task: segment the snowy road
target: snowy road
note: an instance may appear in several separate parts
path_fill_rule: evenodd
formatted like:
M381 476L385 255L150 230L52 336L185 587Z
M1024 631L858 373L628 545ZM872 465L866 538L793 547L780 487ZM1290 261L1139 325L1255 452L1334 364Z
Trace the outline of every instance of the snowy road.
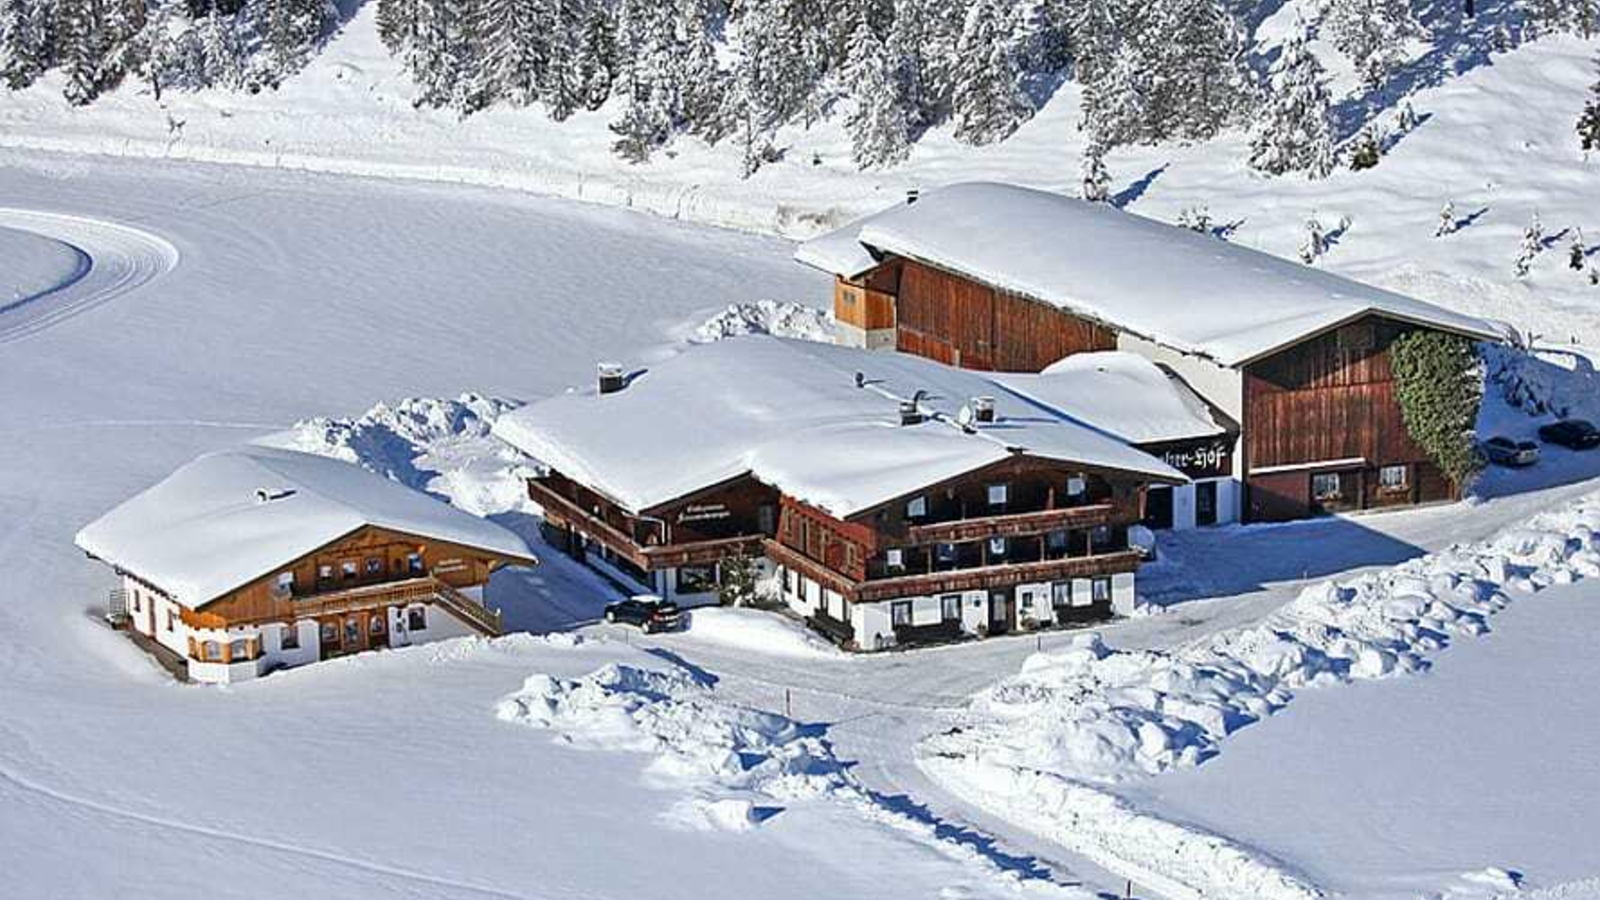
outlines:
M86 217L26 209L0 208L0 227L28 232L61 242L74 250L79 264L63 281L47 289L0 304L0 344L19 340L49 328L121 296L173 270L179 262L179 251L167 240L155 234L123 224Z

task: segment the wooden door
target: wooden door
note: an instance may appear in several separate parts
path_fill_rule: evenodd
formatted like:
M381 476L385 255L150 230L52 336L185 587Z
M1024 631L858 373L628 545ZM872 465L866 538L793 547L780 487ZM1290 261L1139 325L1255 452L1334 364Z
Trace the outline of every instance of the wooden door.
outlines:
M989 614L989 631L991 635L1004 634L1012 628L1012 621L1014 613L1014 597L1012 589L1007 589L1003 591L994 591L990 593Z

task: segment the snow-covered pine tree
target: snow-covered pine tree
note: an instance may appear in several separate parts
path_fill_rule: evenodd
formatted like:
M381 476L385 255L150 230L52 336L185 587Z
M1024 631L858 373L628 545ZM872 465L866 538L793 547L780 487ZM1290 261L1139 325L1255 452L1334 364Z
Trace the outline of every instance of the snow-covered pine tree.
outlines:
M12 90L28 87L44 72L50 61L48 12L42 0L0 0L0 77Z
M963 22L958 5L944 0L893 0L891 27L886 41L889 58L899 64L897 75L909 125L916 131L941 119L948 110L953 87L953 70Z
M1192 140L1207 140L1240 114L1244 94L1240 38L1232 15L1216 0L1156 0L1149 23L1135 34L1136 48L1142 48L1143 66L1156 74L1150 91L1142 130L1145 141L1159 141L1174 137Z
M1529 274L1532 265L1537 256L1544 251L1544 237L1542 223L1536 210L1529 225L1525 230L1518 254L1514 262L1514 273L1519 277L1523 277Z
M727 133L726 125L719 116L729 77L718 64L714 33L721 12L717 5L707 0L677 0L674 37L676 45L670 73L677 82L675 93L678 103L674 113L680 125L714 143Z
M392 55L402 56L415 38L418 17L417 0L377 0L376 27L380 40Z
M1357 171L1372 168L1379 164L1382 153L1382 138L1376 126L1370 123L1362 128L1352 143L1350 150L1350 169Z
M1141 55L1131 49L1122 49L1113 55L1109 69L1085 86L1083 97L1083 128L1094 141L1108 148L1140 141L1145 133L1152 76Z
M416 105L440 107L453 106L468 111L477 107L471 94L478 84L473 76L473 60L480 58L473 22L466 0L416 0L416 25L405 62L417 87Z
M245 69L243 51L239 41L234 18L221 13L213 7L207 14L200 27L200 44L202 59L201 76L205 84L232 90L243 86Z
M1396 130L1402 135L1412 131L1420 125L1420 121L1410 101L1404 101L1396 117Z
M1325 230L1317 215L1313 213L1305 224L1305 236L1299 251L1300 257L1305 264L1312 265L1327 252L1327 238Z
M745 0L738 8L736 31L743 53L740 62L747 100L744 104L760 124L763 133L779 124L798 118L810 119L817 112L816 91L827 70L826 35L818 25L826 20L818 0Z
M970 144L983 145L1007 138L1032 112L1032 108L1021 89L1008 35L1002 27L1004 6L1001 0L976 0L969 9L959 48L952 102L956 138Z
M1455 233L1459 228L1453 201L1447 200L1440 212L1438 224L1434 236L1441 237Z
M541 85L546 79L554 42L558 37L555 5L558 0L476 0L465 8L475 20L474 29L479 41L478 54L468 62L477 80L476 91L486 105L503 99L515 106L526 106L539 98Z
M97 77L99 91L103 92L117 86L126 75L144 69L148 48L148 37L145 32L148 21L147 0L96 0L100 11L99 40L104 49Z
M1323 77L1323 68L1307 47L1303 23L1270 68L1268 96L1251 131L1250 166L1273 175L1302 170L1314 178L1326 177L1334 167L1332 128L1329 117L1330 96Z
M251 0L246 7L253 7L252 18L261 25L261 48L264 54L257 59L253 77L264 86L275 87L303 67L313 49L337 15L328 0Z
M1597 8L1597 0L1525 0L1524 4L1526 28L1530 40L1542 34L1571 33L1587 39L1595 35L1600 26L1600 12Z
M1082 84L1089 86L1111 71L1122 44L1122 31L1115 0L1080 0L1069 8L1069 31L1075 77Z
M1585 245L1581 228L1574 228L1574 235L1569 246L1569 267L1576 271L1582 271L1587 263L1587 249Z
M1408 0L1330 0L1326 8L1324 23L1336 47L1352 59L1368 89L1376 89L1388 78L1403 59L1404 41L1422 30L1412 15Z
M1110 196L1111 176L1104 162L1105 147L1092 139L1085 147L1080 165L1081 179L1081 196L1086 201L1100 203L1109 202Z
M1208 209L1205 204L1181 210L1177 222L1178 226L1203 234L1212 234L1212 222Z
M80 106L89 104L99 93L99 68L104 50L92 0L56 0L53 27L56 61L67 78L62 94L70 104Z
M616 136L612 150L631 163L642 163L671 137L675 123L674 112L678 104L674 93L679 86L669 70L669 59L674 48L672 8L649 0L622 0L618 8L616 39L618 71L614 88L627 100L623 115L609 126Z
M1590 98L1586 103L1577 123L1577 132L1579 136L1581 149L1586 152L1600 151L1600 55L1596 56L1597 79L1590 89Z
M858 168L887 167L904 161L910 152L910 134L904 99L900 91L902 85L895 75L899 67L890 59L887 47L863 16L851 40L846 71L846 80L854 107L845 123L852 140L852 156Z
M615 38L610 11L604 3L590 3L585 13L581 39L575 60L575 72L584 106L592 111L598 109L610 97L616 60Z

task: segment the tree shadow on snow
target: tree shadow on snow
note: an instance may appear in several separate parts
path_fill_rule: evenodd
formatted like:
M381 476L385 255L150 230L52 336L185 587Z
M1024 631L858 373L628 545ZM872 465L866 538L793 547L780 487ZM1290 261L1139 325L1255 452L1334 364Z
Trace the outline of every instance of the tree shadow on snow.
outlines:
M905 794L886 794L874 791L865 791L870 800L884 809L931 827L936 837L969 848L1004 871L1013 873L1023 880L1043 881L1066 886L1080 886L1079 882L1059 882L1052 871L1035 857L1012 854L1002 849L995 838L966 826L955 824L936 815L926 806L915 801Z
M1140 199L1157 179L1166 171L1170 164L1168 163L1150 171L1121 191L1113 195L1110 200L1111 205L1119 209L1123 209Z

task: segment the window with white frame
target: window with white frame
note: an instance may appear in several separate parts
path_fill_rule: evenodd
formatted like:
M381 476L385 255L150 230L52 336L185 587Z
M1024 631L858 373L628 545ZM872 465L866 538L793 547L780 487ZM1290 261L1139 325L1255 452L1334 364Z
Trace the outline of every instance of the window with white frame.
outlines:
M891 548L886 550L885 554L887 567L892 570L904 570L904 553L902 549L898 548Z
M1083 498L1087 491L1087 485L1086 478L1081 475L1069 476L1066 482L1066 491L1067 495L1070 499L1077 500Z
M958 594L945 595L940 598L941 610L941 621L946 622L957 621L961 620L961 607L962 595Z
M1004 507L1009 503L1009 484L1005 483L989 484L987 490L988 505L995 508Z
M340 565L342 578L346 580L356 579L358 573L358 564L353 560L345 560Z
M293 571L286 571L278 574L275 580L275 590L280 595L287 595L291 593L294 585L295 580Z
M166 622L166 630L170 632L175 631L178 615L176 611L168 608Z
M230 642L229 649L229 655L231 660L240 660L249 658L249 641L242 639L237 639Z
M284 650L292 650L300 648L298 629L296 623L291 623L282 627L280 639L280 648Z
M890 609L892 626L897 628L911 625L912 619L912 602L908 601L893 602Z
M1098 576L1091 581L1091 587L1092 599L1094 603L1109 603L1112 598L1112 579L1108 576Z
M132 611L136 613L141 611L141 596L138 589L133 589L131 592L131 605Z
M1409 475L1408 466L1401 464L1383 466L1380 470L1380 487L1386 491L1402 491L1407 489L1409 485Z
M424 569L423 556L419 553L408 553L406 560L407 571L412 574L422 574Z
M1312 476L1312 494L1314 499L1319 501L1336 500L1342 496L1341 478L1339 473L1317 473Z
M1007 555L1008 549L1008 539L1004 537L992 537L988 539L988 550L990 558L1003 558Z
M1056 608L1068 607L1072 606L1073 595L1071 582L1067 580L1052 582L1051 588L1052 606Z
M366 558L365 565L365 571L368 576L382 575L384 568L382 558L376 557Z
M957 552L955 543L941 542L935 545L935 558L938 563L945 564L952 564L956 562L957 558Z
M216 641L208 641L202 642L201 648L201 659L204 661L220 661L222 656L221 644Z
M908 501L906 505L906 519L917 520L925 518L927 514L927 498L924 496L917 496Z
M334 573L332 564L323 564L318 566L317 575L319 581L327 581L332 579Z

